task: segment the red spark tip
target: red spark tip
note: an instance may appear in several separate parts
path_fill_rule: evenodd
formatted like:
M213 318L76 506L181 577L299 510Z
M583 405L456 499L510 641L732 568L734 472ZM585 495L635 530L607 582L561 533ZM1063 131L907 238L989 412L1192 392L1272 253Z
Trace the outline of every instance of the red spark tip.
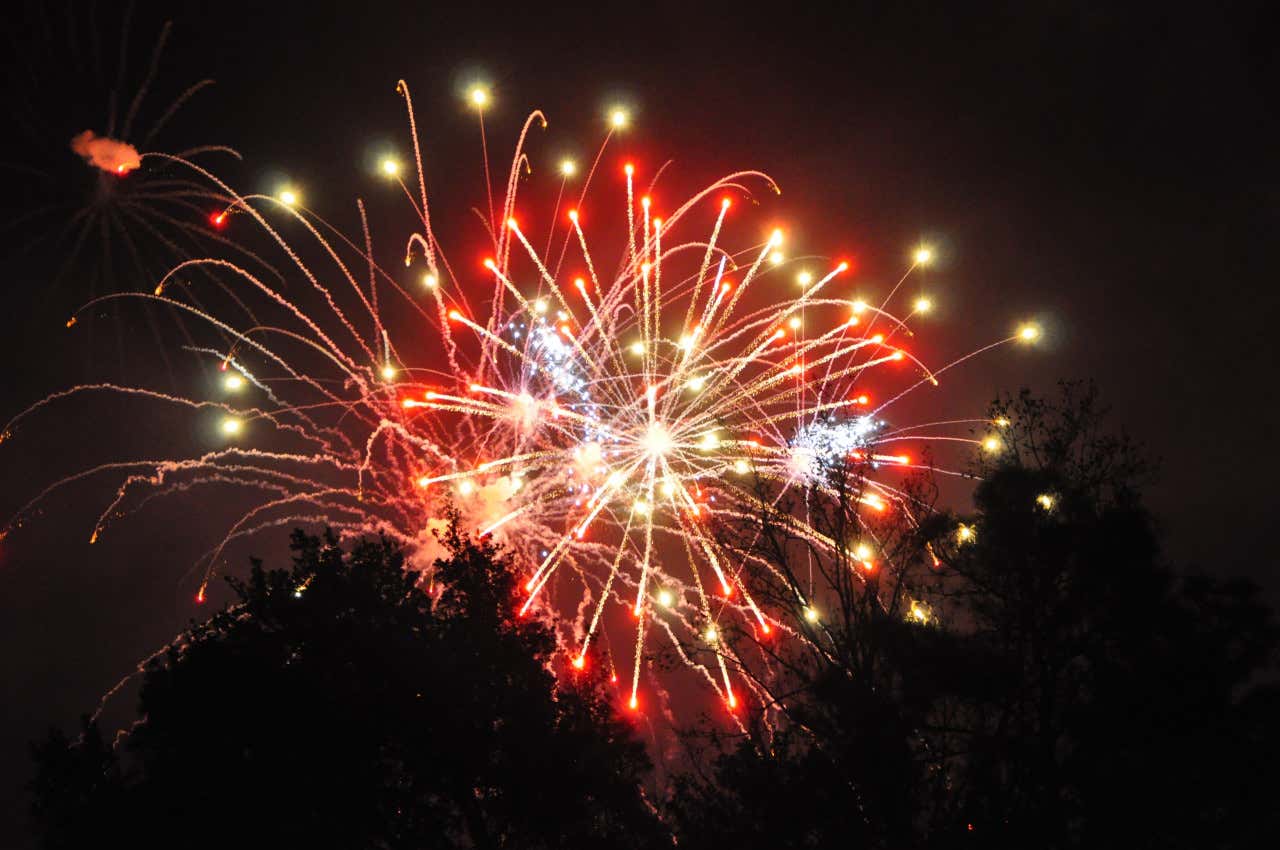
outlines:
M629 701L629 708L633 711L638 710L638 701L636 697L632 696Z
M585 657L580 655L574 659L572 663L575 668L579 669L583 669L585 665Z
M204 589L202 589L196 594L195 600L197 604L203 604L206 600Z

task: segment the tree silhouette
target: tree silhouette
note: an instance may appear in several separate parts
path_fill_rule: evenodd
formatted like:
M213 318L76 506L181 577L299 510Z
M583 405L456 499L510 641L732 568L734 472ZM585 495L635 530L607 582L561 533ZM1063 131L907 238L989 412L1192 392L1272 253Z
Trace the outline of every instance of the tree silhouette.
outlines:
M854 542L869 529L894 548L896 566L860 576L856 564L816 563L817 588L805 583L806 554L788 533L787 504L754 518L741 536L770 568L753 588L759 597L815 599L822 616L798 627L805 639L771 649L771 723L759 716L739 740L713 740L712 757L683 779L672 803L684 847L792 847L1243 847L1275 834L1279 736L1266 718L1280 703L1274 677L1278 633L1273 615L1248 583L1179 576L1164 563L1153 521L1139 498L1151 468L1132 441L1111 432L1094 388L1068 383L1054 402L1025 393L996 403L991 414L993 447L976 461L975 511L969 518L937 513L914 530L857 515L858 491L826 508L831 538ZM727 654L747 670L752 655L730 649ZM917 600L925 614L912 618L909 599ZM921 552L938 562L921 570Z
M360 542L346 553L331 534L319 539L295 531L293 570L267 570L256 560L247 582L230 581L240 601L192 629L145 673L137 722L116 757L90 724L79 744L55 735L38 749L37 812L48 848L120 843L141 847L315 846L350 847L653 847L664 835L639 786L650 766L642 747L614 714L598 676L587 673L559 682L549 669L555 647L551 629L536 620L513 617L516 583L509 564L490 544L465 538L453 528L443 537L451 556L438 562L427 593L388 542Z
M1199 847L1227 846L1260 821L1271 807L1251 807L1230 781L1255 757L1239 738L1246 725L1242 701L1267 700L1265 688L1244 696L1275 660L1277 630L1271 614L1248 583L1180 577L1164 564L1153 520L1139 498L1151 468L1131 441L1104 428L1107 412L1092 387L1066 383L1056 404L1025 393L997 404L991 419L1002 424L1000 450L983 463L969 540L948 534L936 548L959 578L974 622L973 635L997 661L1004 687L971 708L971 748L958 789L965 821L996 846L1104 846ZM1248 784L1276 789L1276 768L1255 764Z

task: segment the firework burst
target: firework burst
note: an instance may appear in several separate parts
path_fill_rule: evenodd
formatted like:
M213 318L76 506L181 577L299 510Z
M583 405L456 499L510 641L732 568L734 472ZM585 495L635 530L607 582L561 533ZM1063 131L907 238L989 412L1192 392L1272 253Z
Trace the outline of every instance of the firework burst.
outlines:
M168 21L155 29L146 53L138 54L139 33L148 29L134 18L133 3L105 10L33 4L14 29L13 64L5 86L16 130L7 141L15 159L0 164L9 175L6 209L0 213L0 226L11 234L17 260L25 256L43 274L23 291L35 307L57 298L57 314L94 296L146 286L180 261L218 251L236 254L241 261L256 261L252 254L223 235L223 221L209 215L229 200L168 158L142 156L160 144L174 145L174 128L185 110L215 83L204 78L182 88L172 88L164 70L173 29ZM120 315L110 301L100 311L80 317L87 336L101 328L113 337L118 359L124 358L132 323L143 319L157 346L146 356L163 360L173 374L165 331L176 330L190 340L186 325L175 313L146 310ZM176 154L181 160L241 159L236 150L221 144L190 144ZM101 351L88 347L90 370L101 375Z
M755 568L716 538L715 524L741 522L763 509L760 483L822 495L832 460L855 460L860 471L859 508L878 513L913 510L912 496L876 470L909 470L919 463L894 447L922 432L888 426L886 408L909 391L938 384L938 375L903 347L913 321L931 305L920 298L899 316L890 307L909 274L932 259L924 248L879 307L846 295L848 262L788 262L784 231L733 220L741 199L778 190L763 172L735 171L665 210L629 163L616 172L614 211L587 193L593 179L606 180L605 153L627 120L621 111L611 114L606 135L579 188L577 165L560 162L557 200L549 221L523 217L517 203L527 136L546 121L535 111L520 131L504 188L488 202L489 255L472 267L450 262L436 237L410 93L402 81L414 154L409 169L389 158L381 170L402 187L418 221L404 256L414 283L406 284L373 261L368 225L358 246L303 207L296 188L271 196L238 194L200 166L173 158L230 200L223 214L254 222L279 245L310 292L293 296L226 259L187 260L176 267L149 293L104 296L158 302L188 316L231 344L193 347L222 368L223 399L192 398L115 384L85 385L49 397L9 422L4 437L39 410L72 396L105 392L217 414L224 446L193 457L109 463L56 482L37 496L19 518L59 486L102 473L123 478L92 532L92 543L118 518L159 497L217 485L251 489L261 495L201 560L200 601L230 542L287 524L324 523L350 536L383 532L405 546L414 565L426 573L438 551L432 534L452 509L472 531L504 542L526 568L521 616L547 605L564 615L566 660L579 669L592 662L597 642L626 627L635 638L629 663L619 663L630 707L639 707L647 633L658 631L733 709L741 700L725 652L698 661L684 647L714 645L729 620L761 637L796 629L752 598L744 571ZM239 322L203 308L168 283L197 267L234 279ZM849 554L870 571L875 554L852 552L796 515L793 529L810 547ZM903 389L886 402L871 400L860 382L867 373L891 368ZM615 220L613 253L596 249L587 219ZM281 216L302 228L323 269L271 222ZM479 89L470 98L482 118L491 99ZM1034 336L1031 325L994 345ZM545 244L531 236L535 226L552 230Z

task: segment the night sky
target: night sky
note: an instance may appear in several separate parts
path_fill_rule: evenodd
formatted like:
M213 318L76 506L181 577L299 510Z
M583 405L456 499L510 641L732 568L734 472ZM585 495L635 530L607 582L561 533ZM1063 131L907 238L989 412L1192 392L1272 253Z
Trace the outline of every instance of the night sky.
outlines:
M1171 4L1124 12L1062 2L944 10L914 3L837 12L791 4L700 9L689 3L567 9L536 3L503 14L484 4L220 4L139 5L131 61L140 66L163 19L176 25L156 82L160 101L206 75L218 81L173 122L174 140L233 144L246 159L221 170L240 188L271 191L283 175L303 186L309 203L347 228L357 227L352 199L386 194L368 167L377 150L406 147L407 133L394 82L402 76L413 86L440 217L480 199L483 185L474 117L459 100L462 85L477 74L491 82L495 101L487 119L496 162L507 160L515 132L530 108L543 108L552 123L532 149L544 159L594 151L607 105L619 100L633 107L634 126L612 152L671 167L675 186L692 186L738 168L760 168L777 179L784 193L767 215L786 222L791 239L815 253L853 256L867 289L883 293L922 240L939 254L925 281L939 308L929 354L959 354L1008 334L1021 318L1035 317L1047 333L1038 349L1006 348L957 372L938 392L938 410L979 416L996 393L1026 386L1048 393L1059 378L1094 378L1121 424L1163 461L1150 495L1172 565L1223 575L1248 574L1280 596L1271 534L1277 407L1272 384L1276 355L1277 115L1275 21L1247 4L1217 4L1175 13ZM26 743L51 723L67 726L137 661L195 615L181 580L187 553L203 551L181 510L160 507L145 520L148 530L91 552L85 542L91 513L114 488L105 481L53 506L37 523L0 543L0 793L3 825L22 813L13 786L27 778ZM0 320L8 376L0 383L0 419L80 377L85 357L61 325L77 298L74 281L46 293L51 260L9 229L2 242L6 305ZM40 472L85 458L114 432L109 409L100 420L65 422L25 444L0 446L0 506L6 515L46 483ZM32 106L62 138L52 153L10 133L3 161L18 164L69 154L65 140L100 119L49 101ZM23 44L23 27L10 21L17 52L35 70L62 57ZM25 190L5 197L5 222L44 201ZM375 231L400 244L397 225L375 214Z

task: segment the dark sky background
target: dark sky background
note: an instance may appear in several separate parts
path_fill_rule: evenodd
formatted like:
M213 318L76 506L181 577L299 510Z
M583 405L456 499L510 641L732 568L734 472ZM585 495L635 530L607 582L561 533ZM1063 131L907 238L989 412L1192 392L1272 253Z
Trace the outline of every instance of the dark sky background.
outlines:
M1122 424L1164 462L1150 494L1172 564L1220 575L1248 574L1280 596L1272 534L1276 418L1277 91L1276 20L1251 4L1173 4L1121 10L1071 3L807 7L654 3L574 8L535 3L506 13L484 3L314 4L221 2L138 6L131 62L139 66L165 17L176 26L156 83L158 100L207 75L219 81L174 122L174 139L231 143L246 161L225 171L240 188L270 190L283 174L297 181L310 204L350 228L353 197L382 191L366 167L373 152L407 139L396 78L411 82L437 193L436 214L477 201L482 186L474 118L458 100L459 85L475 71L488 77L496 99L488 121L496 161L506 161L518 122L535 106L548 112L552 128L533 148L543 157L593 151L605 107L619 97L634 106L634 128L612 152L674 162L674 182L689 186L741 167L761 168L780 182L784 195L771 209L805 250L853 254L870 289L895 276L912 245L928 240L940 257L926 280L941 315L930 331L933 360L1003 337L1023 317L1036 316L1048 333L1038 350L1004 349L947 380L937 402L944 412L978 416L996 393L1024 386L1048 392L1058 378L1094 378ZM0 543L0 842L16 832L23 806L13 788L27 777L26 743L50 724L69 725L136 661L195 615L181 575L201 543L189 504L148 512L145 534L125 534L105 551L85 545L92 512L113 489L101 481ZM45 294L50 261L7 228L0 332L8 374L0 383L0 419L79 377L84 357L60 326L76 297L74 282ZM60 470L91 459L119 429L110 406L0 447L0 507L8 513ZM21 133L6 138L6 163L63 157L69 136L101 119L51 97L30 105L61 139L40 150ZM23 36L40 16L31 10L23 24L10 20L17 55L53 76L66 56ZM129 425L149 439L181 446L196 438L156 422ZM6 193L6 221L44 200L25 189Z

